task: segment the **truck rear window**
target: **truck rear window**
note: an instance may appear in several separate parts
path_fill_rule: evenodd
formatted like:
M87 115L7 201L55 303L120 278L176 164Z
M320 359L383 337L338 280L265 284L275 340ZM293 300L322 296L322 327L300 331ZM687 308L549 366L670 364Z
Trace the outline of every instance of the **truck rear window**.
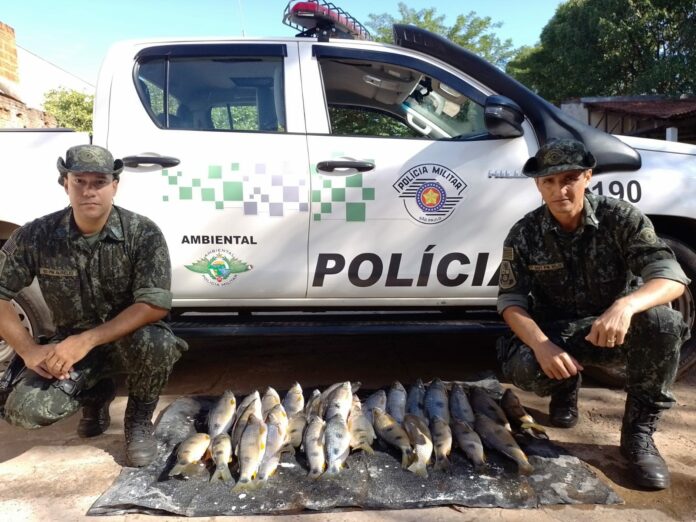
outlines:
M233 56L197 57L186 56L146 58L139 62L136 73L136 85L141 101L155 124L162 128L207 131L237 131L286 132L283 75L283 58L274 56L250 57Z

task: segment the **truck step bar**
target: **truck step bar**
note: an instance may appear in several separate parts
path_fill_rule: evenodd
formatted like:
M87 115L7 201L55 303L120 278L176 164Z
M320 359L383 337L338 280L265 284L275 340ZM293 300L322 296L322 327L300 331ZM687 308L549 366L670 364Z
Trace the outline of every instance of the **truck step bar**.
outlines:
M256 336L306 335L415 334L434 333L438 334L453 333L476 333L499 334L506 332L508 328L494 311L464 311L453 314L433 312L410 312L308 313L304 314L292 313L256 313L252 314L220 313L215 314L203 313L186 313L169 323L176 334L183 337Z

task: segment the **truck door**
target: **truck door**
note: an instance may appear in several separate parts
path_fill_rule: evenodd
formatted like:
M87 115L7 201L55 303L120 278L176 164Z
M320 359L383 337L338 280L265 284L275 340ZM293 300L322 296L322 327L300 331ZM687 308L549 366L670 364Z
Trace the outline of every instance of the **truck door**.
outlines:
M489 305L497 293L497 270L501 260L502 242L511 225L540 201L532 182L520 175L522 164L538 148L531 127L525 122L525 136L513 139L495 139L487 133L484 121L485 98L492 93L455 70L402 50L376 50L374 45L315 43L301 47L311 174L311 207L308 296L315 297L383 299L382 304L454 303L453 299L470 299Z
M107 146L119 157L129 157L132 167L123 176L116 203L147 215L161 227L166 236L172 260L174 301L187 306L220 306L226 304L255 304L249 299L257 299L259 304L270 304L272 299L303 298L306 292L309 201L308 162L296 43L209 43L160 45L140 48L130 69L114 73L112 85ZM174 157L180 162L173 166L160 156ZM169 165L162 169L157 163Z

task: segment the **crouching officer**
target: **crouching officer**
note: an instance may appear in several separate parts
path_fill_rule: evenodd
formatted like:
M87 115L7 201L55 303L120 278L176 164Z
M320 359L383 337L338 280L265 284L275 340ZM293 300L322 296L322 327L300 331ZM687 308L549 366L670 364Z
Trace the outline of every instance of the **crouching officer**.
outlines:
M596 160L581 142L573 140L552 140L524 164L523 173L534 179L544 204L524 217L513 226L504 243L499 285L498 309L514 334L500 339L496 348L504 376L520 388L542 395L551 395L550 422L559 427L573 427L578 421L577 402L583 364L627 366L627 398L621 430L620 450L629 463L634 479L640 486L657 489L667 488L670 483L669 471L652 438L662 411L671 407L675 400L670 390L676 375L681 345L690 335L680 314L665 305L681 295L690 282L677 262L673 253L657 236L650 220L627 202L590 193L588 188Z
M150 219L113 205L124 163L101 146L83 145L69 148L64 159L58 158L59 181L69 198L70 207L35 220L18 229L0 250L0 335L13 347L28 368L13 386L5 405L5 419L13 425L33 429L51 424L83 408L83 416L77 428L79 437L91 437L103 433L110 424L109 406L116 394L112 375L127 373L128 399L124 422L127 460L131 466L145 466L156 457L157 447L153 432L152 417L161 392L175 363L187 347L162 320L170 310L172 297L170 291L171 270L167 245L159 228ZM55 324L55 336L48 344L38 345L23 327L9 302L36 277Z

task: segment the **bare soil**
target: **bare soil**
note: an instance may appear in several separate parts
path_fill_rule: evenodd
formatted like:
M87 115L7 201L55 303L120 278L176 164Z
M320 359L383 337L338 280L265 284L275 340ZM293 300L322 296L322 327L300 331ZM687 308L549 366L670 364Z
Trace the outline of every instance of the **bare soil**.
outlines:
M159 404L158 412L181 395L218 394L228 387L241 394L270 385L284 390L297 380L306 388L325 385L344 379L361 380L366 387L388 386L395 378L410 383L417 377L428 379L438 375L444 379L466 379L470 374L495 365L490 356L492 344L487 338L469 340L440 338L410 342L392 337L388 338L304 339L298 338L250 341L237 339L198 343L179 364ZM549 428L550 437L592 467L626 503L616 506L552 506L529 510L479 509L447 507L392 511L368 511L352 510L328 513L307 513L277 517L249 517L255 522L268 519L310 521L424 520L443 521L500 520L505 521L587 521L624 520L631 521L696 520L696 370L674 385L679 404L663 416L656 441L672 472L673 483L670 489L658 492L642 491L633 486L618 448L619 432L625 397L624 392L585 383L580 394L581 420L572 430ZM111 408L112 425L104 435L88 440L79 439L75 432L79 414L44 429L29 432L0 422L0 521L88 520L85 513L96 498L110 486L125 464L122 421L126 400L123 383ZM547 424L547 399L516 390L523 403L539 422ZM154 517L146 515L110 516L109 521L151 521ZM182 520L177 517L157 517L162 520ZM473 353L489 354L474 359ZM244 521L247 517L228 517Z

